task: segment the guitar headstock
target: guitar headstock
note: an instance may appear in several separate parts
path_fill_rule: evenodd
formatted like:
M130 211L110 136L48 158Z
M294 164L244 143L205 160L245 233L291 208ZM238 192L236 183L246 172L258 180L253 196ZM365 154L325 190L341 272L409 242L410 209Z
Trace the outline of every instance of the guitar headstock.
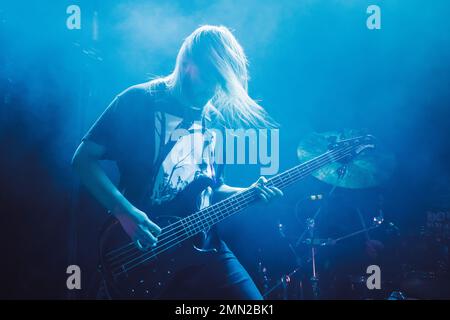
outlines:
M357 155L367 149L375 149L375 137L371 135L364 135L357 137L346 139L334 142L335 143L330 144L329 149L332 150L342 150L347 152L350 154Z

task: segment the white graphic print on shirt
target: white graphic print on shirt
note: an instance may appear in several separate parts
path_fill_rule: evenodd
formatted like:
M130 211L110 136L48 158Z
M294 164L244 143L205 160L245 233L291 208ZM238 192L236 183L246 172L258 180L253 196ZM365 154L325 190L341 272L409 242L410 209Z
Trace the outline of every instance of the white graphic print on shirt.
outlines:
M214 157L215 137L213 132L208 130L202 131L202 126L198 123L194 122L192 126L186 130L184 130L185 134L180 137L163 161L156 176L152 195L151 199L153 204L160 204L171 200L188 185L201 175L214 179L215 174L213 165ZM156 118L157 140L160 140L161 126L161 122L165 118L166 128L165 143L172 139L184 131L174 130L183 119L166 113L164 118L159 114ZM212 189L209 187L203 191L198 200L198 209L204 208L210 204ZM157 141L155 146L159 146L159 141Z

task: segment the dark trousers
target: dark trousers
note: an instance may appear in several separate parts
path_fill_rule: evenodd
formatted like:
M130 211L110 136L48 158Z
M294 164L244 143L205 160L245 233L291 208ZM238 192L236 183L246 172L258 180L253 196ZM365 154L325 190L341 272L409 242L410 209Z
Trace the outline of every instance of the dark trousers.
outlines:
M206 299L247 300L260 300L264 299L248 273L225 243L222 240L217 253L213 254L210 260L206 265L188 270L178 278L176 282L168 291L163 298L172 299Z

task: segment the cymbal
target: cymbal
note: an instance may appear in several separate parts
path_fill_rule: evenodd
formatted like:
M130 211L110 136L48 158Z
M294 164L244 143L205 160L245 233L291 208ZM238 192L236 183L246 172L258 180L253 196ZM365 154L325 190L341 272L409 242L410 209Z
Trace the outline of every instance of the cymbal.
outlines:
M393 154L383 151L381 146L377 146L376 149L364 151L346 163L333 163L315 171L312 175L316 178L324 182L338 187L354 189L374 187L386 182L393 172L395 165L395 158ZM331 143L355 137L362 135L361 131L348 129L340 131L332 131L320 133L312 133L306 136L299 144L297 150L297 154L300 162L304 162L313 158L327 151Z

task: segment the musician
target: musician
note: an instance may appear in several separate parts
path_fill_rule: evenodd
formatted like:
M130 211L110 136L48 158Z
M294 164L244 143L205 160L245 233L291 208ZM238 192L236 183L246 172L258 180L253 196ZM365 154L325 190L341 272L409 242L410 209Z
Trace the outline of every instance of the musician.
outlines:
M173 72L167 76L130 87L117 96L84 136L73 157L73 165L82 182L97 200L119 220L124 230L140 249L145 251L157 242L161 228L151 220L153 212L144 212L138 209L143 202L162 203L170 200L200 175L207 175L215 183L203 191L199 200L199 206L203 207L243 189L226 185L223 180L223 166L214 162L215 137L212 128L222 129L226 128L271 127L272 123L263 109L248 95L247 86L248 79L247 60L243 50L233 35L225 26L201 26L185 39L179 51ZM192 271L182 279L178 279L176 285L164 297L169 298L228 299L262 299L261 295L249 275L223 241L218 238L218 250L211 258L211 262L201 269ZM115 160L120 171L120 181L117 188L110 180L99 164L102 159ZM266 180L262 177L254 184L262 200L267 201L282 193L278 188L265 186ZM202 161L191 161L194 154L202 154ZM181 129L185 129L187 134L173 138ZM192 144L193 139L203 142ZM217 236L214 231L212 237Z

